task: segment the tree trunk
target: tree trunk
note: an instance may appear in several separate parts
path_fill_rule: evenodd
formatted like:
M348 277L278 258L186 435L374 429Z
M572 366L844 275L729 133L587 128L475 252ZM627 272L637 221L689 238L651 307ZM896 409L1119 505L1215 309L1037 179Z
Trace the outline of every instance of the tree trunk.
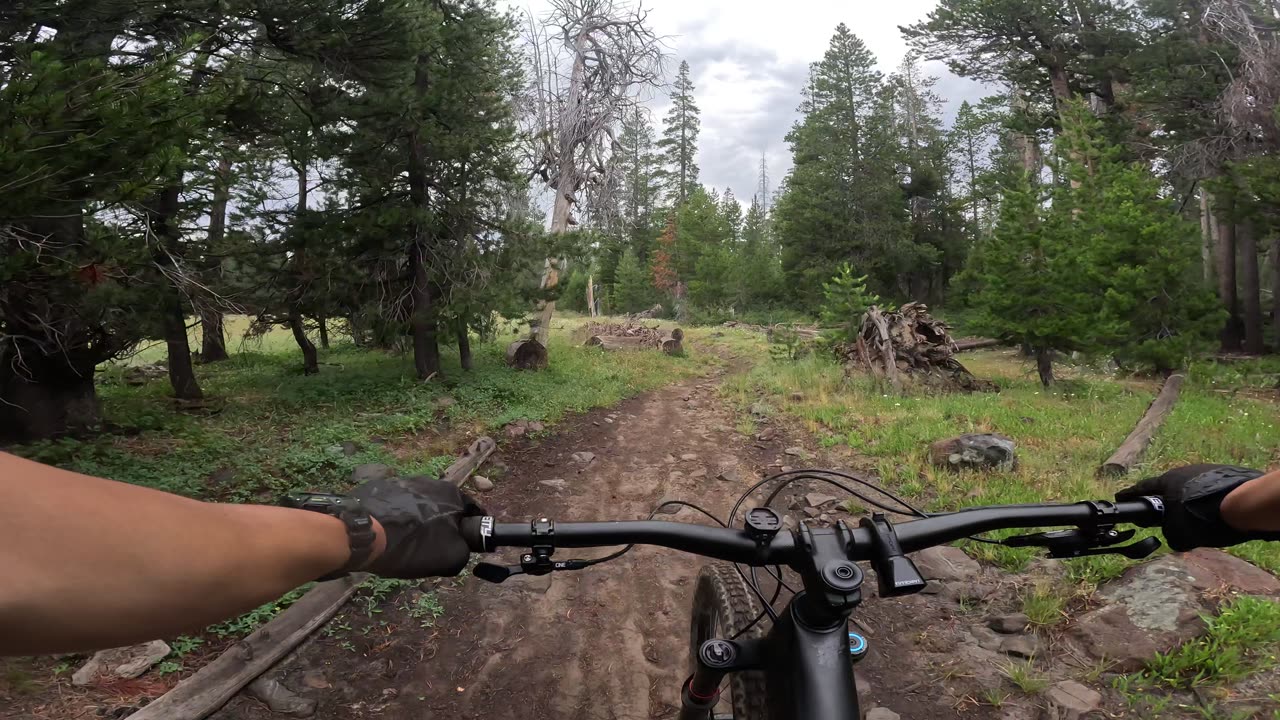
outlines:
M148 221L156 243L152 256L157 269L157 281L161 298L160 305L162 332L166 345L169 377L175 396L180 399L193 400L202 398L203 394L195 376L186 324L186 306L179 288L177 259L181 252L179 232L175 224L181 188L179 182L173 182L160 191L147 211Z
M232 164L229 156L225 155L219 160L213 191L206 242L215 259L204 262L203 272L207 274L221 274L221 259L217 255L225 237L226 218L229 201L230 179ZM228 360L225 337L224 314L216 298L202 295L196 306L201 326L201 360L206 363Z
M304 361L304 375L319 374L317 349L314 344L306 335L302 315L296 310L290 310L288 317L288 323L293 336L303 355Z
M219 309L206 307L199 312L200 320L202 341L201 348L201 360L206 363L228 360L229 357L226 346L224 319L224 315Z
M328 332L327 321L326 317L317 317L316 320L317 321L321 348L327 350L330 348L329 336Z
M1264 350L1263 333L1263 319L1260 294L1260 278L1255 230L1251 224L1243 223L1238 226L1237 232L1239 244L1241 279L1243 295L1244 350L1249 353L1261 354Z
M1272 259L1272 286L1271 284L1273 302L1272 317L1274 329L1273 335L1276 343L1275 351L1280 354L1280 232L1273 231L1271 255Z
M468 327L466 323L460 323L457 332L457 343L461 367L465 371L471 371L473 368L473 360L469 337Z
M1227 350L1239 350L1241 346L1241 333L1236 280L1236 248L1235 225L1228 205L1227 212L1218 217L1217 267L1219 283L1219 294L1221 302L1228 313L1228 318L1220 336L1222 349Z
M1037 369L1040 381L1045 388L1050 387L1054 381L1052 362L1052 350L1044 347L1036 348L1035 354Z
M588 306L588 313L589 317L593 317L597 316L594 295L593 276L589 275L586 290L586 299Z
M409 297L411 304L411 321L415 371L419 380L426 380L440 374L441 367L438 334L438 320L435 309L430 274L427 267L427 243L433 239L421 220L416 218L411 222L411 236L408 251L411 280ZM427 212L428 203L426 151L419 131L415 130L410 136L408 172L410 205L421 214ZM425 96L430 86L427 70L429 59L425 54L418 58L414 79L414 89L419 96Z
M69 367L65 357L43 357L28 353L23 354L24 374L20 375L14 370L16 359L11 353L0 352L0 440L31 441L87 432L97 428L100 423L100 411L94 383L94 368L90 365L78 373Z
M1214 236L1211 218L1209 193L1202 188L1199 193L1201 230L1202 234L1202 246L1201 250L1203 278L1206 285L1212 285L1214 281Z

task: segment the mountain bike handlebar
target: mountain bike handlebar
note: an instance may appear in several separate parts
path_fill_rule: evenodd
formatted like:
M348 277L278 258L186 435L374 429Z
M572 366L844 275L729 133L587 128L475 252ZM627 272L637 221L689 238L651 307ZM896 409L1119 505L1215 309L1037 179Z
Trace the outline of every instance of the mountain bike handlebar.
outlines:
M491 552L500 547L586 548L638 544L660 546L744 565L792 565L807 554L792 532L781 531L766 540L748 530L652 520L631 521L554 523L544 518L527 523L498 523L491 517L471 517L462 520L462 534L473 552ZM1158 497L1115 503L1100 501L1069 504L1044 504L978 507L894 524L898 544L903 552L913 552L961 539L974 534L1002 529L1054 527L1106 527L1122 523L1146 527L1159 526L1164 516L1164 506ZM851 530L852 539L847 549L849 560L873 560L876 556L876 542L872 528L858 527Z

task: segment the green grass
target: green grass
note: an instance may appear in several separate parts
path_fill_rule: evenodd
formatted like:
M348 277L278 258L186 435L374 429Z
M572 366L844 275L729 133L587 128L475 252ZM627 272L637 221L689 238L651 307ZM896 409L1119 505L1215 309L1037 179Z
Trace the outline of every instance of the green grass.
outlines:
M1065 593L1047 581L1042 581L1024 589L1020 598L1022 611L1034 625L1045 626L1053 625L1065 619L1065 608L1069 593Z
M901 396L857 375L846 380L841 367L821 357L806 357L794 362L764 360L748 373L726 380L724 394L744 411L762 399L798 419L826 445L839 445L856 452L887 486L917 499L933 511L979 505L1109 498L1116 490L1139 477L1190 462L1224 461L1260 468L1280 464L1280 406L1264 399L1225 393L1190 382L1141 466L1125 481L1099 480L1095 469L1125 438L1152 399L1158 385L1153 381L1115 379L1086 368L1066 366L1056 368L1062 380L1052 391L1045 391L1034 377L1034 370L1009 351L981 351L962 355L963 362L978 377L996 382L1000 392ZM926 447L934 440L971 432L997 432L1016 440L1020 466L1010 472L956 473L929 466ZM1113 555L1069 561L1069 578L1089 587L1119 575L1130 562ZM1012 570L1021 570L1037 550L973 544L965 548L978 558ZM1245 545L1233 551L1274 572L1280 572L1280 544ZM756 357L768 357L762 337L757 342Z
M1012 661L1000 669L1002 674L1016 687L1023 693L1027 695L1035 695L1046 689L1050 683L1050 677L1037 671L1030 662L1022 662Z
M1280 646L1280 602L1245 595L1222 607L1218 615L1204 617L1207 627L1204 635L1169 652L1156 655L1136 679L1139 685L1186 689L1237 682L1261 670L1275 666Z
M213 416L189 415L173 409L168 383L162 379L137 388L121 383L122 366L107 367L101 374L99 388L106 420L124 430L84 440L67 439L10 448L17 454L81 472L202 498L229 501L272 501L283 492L300 489L343 490L352 468L360 463L385 462L405 473L438 473L470 438L522 418L552 423L569 412L610 405L635 394L704 371L713 358L702 352L678 359L657 353L604 353L582 346L565 329L552 335L550 368L542 372L518 372L505 366L502 352L509 337L474 346L475 370L464 373L447 347L443 379L424 383L415 379L409 356L359 349L343 342L320 354L321 374L303 377L299 355L287 333L274 332L262 339L260 351L233 344L231 360L196 367L204 392L223 405ZM360 448L352 458L343 455L338 443L351 440ZM571 318L556 325L575 326Z

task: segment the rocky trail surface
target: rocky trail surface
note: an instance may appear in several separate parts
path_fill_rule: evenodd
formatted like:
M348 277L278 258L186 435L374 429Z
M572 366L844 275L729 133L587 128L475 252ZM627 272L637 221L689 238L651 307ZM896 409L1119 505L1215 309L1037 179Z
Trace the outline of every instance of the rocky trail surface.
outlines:
M270 673L285 687L314 699L317 718L484 718L488 720L596 719L631 720L674 717L688 665L689 609L701 558L647 546L588 570L535 577L517 576L498 586L472 578L424 585L445 608L435 620L412 610L422 591L410 589L408 601L378 614L354 604ZM1152 654L1199 632L1197 614L1228 592L1280 596L1280 580L1216 550L1160 559L1142 566L1096 593L1094 602L1052 626L1036 627L1021 613L1019 599L1030 585L1060 578L1065 569L1057 562L1040 562L1017 576L982 566L954 547L916 554L917 564L932 581L926 593L904 598L876 599L870 572L856 622L872 648L856 670L863 710L873 720L952 718L1019 720L1073 720L1086 717L1139 717L1107 683L1108 674L1134 668ZM716 376L677 384L566 420L548 436L508 438L478 497L489 512L510 522L545 516L560 521L644 518L662 499L688 500L723 518L746 487L785 464L835 462L807 449L801 436L773 423L753 437L734 430L735 413L718 399ZM787 513L818 521L847 516L827 489L798 487L784 498ZM254 699L239 696L215 716L221 720L280 718ZM1276 676L1259 678L1248 694L1263 701L1239 707L1269 719ZM1010 668L1025 666L1038 680L1022 690L1008 680ZM688 508L663 518L709 523ZM597 557L605 551L560 552L557 557ZM502 556L514 563L516 550Z

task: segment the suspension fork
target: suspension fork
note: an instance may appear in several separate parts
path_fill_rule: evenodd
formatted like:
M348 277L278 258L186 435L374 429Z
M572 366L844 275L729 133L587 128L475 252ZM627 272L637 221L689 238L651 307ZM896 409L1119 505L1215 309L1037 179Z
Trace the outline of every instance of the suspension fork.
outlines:
M681 694L681 707L677 720L708 720L720 698L721 685L726 675L732 672L765 669L764 649L768 639L733 640L713 639L705 642L698 648L694 672L684 683Z

